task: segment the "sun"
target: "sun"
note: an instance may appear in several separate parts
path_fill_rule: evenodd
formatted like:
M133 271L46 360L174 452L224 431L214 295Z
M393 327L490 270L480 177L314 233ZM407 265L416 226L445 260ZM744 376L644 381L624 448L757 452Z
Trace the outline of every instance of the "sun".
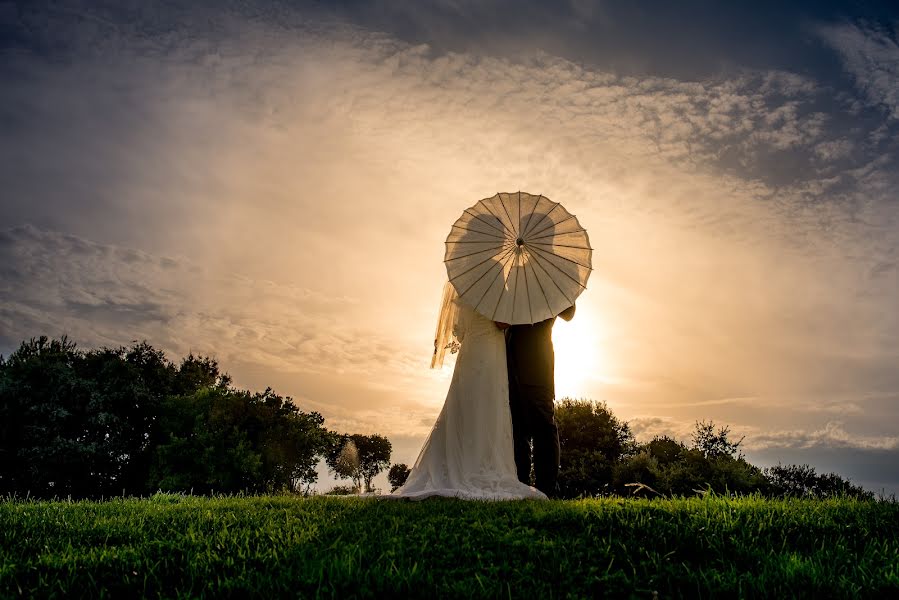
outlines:
M552 336L555 356L555 380L556 398L560 399L566 396L576 398L589 396L588 385L591 381L602 378L601 372L603 365L601 350L601 333L599 324L592 313L579 308L574 318L570 323L558 318L555 323Z

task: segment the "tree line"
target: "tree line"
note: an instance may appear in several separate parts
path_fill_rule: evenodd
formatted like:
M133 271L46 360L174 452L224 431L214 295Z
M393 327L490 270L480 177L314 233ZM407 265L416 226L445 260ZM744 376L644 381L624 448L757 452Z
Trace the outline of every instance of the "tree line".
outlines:
M65 337L53 340L43 337L25 342L7 358L0 357L0 495L91 498L118 495L146 495L161 490L200 494L245 492L249 493L308 492L317 479L316 465L323 456L337 477L356 478L370 487L372 477L389 464L391 444L384 436L347 435L328 430L320 413L301 411L289 397L280 396L271 389L254 393L234 387L230 377L221 371L215 359L189 354L177 366L146 342L124 347L83 351ZM352 465L340 464L337 459L349 440L365 450Z
M326 428L321 413L304 411L269 388L260 393L237 389L213 358L189 355L176 364L144 341L126 347L82 350L65 337L53 340L43 337L24 342L7 358L0 357L0 495L88 498L151 494L159 490L195 493L308 493L317 481L317 465L323 458L333 476L350 481L352 485L335 487L334 493L373 491L373 478L389 468L388 479L393 490L402 485L410 471L407 465L390 463L392 446L386 436L337 433ZM727 428L699 421L690 444L662 436L639 444L626 423L617 419L605 403L564 398L555 409L561 447L560 489L567 498L604 495L691 495L711 490L718 493L759 493L769 497L849 495L867 499L874 495L835 474L818 475L809 465L781 465L763 470L748 463Z
M619 420L604 402L565 398L556 404L555 417L560 439L560 470L558 480L561 496L565 498L608 496L688 496L712 492L724 495L759 494L770 498L802 497L823 498L841 496L872 499L874 494L833 473L819 474L809 465L779 465L763 469L750 464L740 450L743 440L732 440L728 426L717 426L711 421L697 421L689 444L663 435L642 443L636 440L627 422ZM409 472L408 466L402 464L391 467L388 478L394 489L403 483Z

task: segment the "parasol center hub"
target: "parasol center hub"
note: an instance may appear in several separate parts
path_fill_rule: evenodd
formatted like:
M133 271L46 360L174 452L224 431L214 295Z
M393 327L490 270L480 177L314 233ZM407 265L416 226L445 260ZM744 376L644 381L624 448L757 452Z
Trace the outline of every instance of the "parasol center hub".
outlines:
M524 240L520 237L519 236L516 240L516 244L520 247L524 245Z

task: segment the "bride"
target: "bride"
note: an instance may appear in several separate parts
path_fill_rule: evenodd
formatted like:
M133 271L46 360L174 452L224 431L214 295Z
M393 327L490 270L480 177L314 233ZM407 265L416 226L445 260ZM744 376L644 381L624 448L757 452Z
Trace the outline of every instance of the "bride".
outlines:
M404 485L392 493L394 497L418 499L434 496L448 496L469 499L501 500L546 497L543 493L520 482L517 477L514 456L504 333L496 323L482 316L460 300L452 284L446 283L431 368L440 367L447 348L460 350L444 405Z

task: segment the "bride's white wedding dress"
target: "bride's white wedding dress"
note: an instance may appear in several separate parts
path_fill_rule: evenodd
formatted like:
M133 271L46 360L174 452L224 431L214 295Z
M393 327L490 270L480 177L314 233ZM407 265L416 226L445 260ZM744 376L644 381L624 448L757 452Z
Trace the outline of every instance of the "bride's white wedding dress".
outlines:
M517 477L514 459L507 372L505 337L495 324L462 303L458 308L454 333L461 344L452 379L443 408L404 485L393 492L392 496L419 499L434 496L449 496L470 499L498 500L532 498L546 499L543 493L520 482Z

